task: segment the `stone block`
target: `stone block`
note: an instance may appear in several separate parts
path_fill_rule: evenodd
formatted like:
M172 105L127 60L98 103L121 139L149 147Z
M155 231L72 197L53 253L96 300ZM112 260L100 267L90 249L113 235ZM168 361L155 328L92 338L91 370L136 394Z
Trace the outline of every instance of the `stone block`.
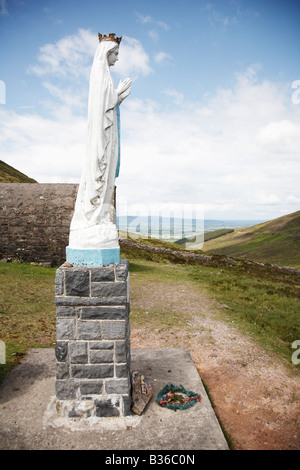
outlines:
M109 417L118 416L120 415L119 406L119 400L105 399L101 400L95 400L95 413L97 417Z
M70 362L73 363L87 363L88 361L88 346L86 341L81 341L83 342L77 341L73 341L75 342L70 342Z
M126 322L124 321L103 321L102 324L102 335L103 339L124 339L126 335Z
M84 307L79 310L81 320L95 320L99 319L100 320L108 320L125 319L126 315L126 308L122 306L118 307L112 307L109 306L105 307Z
M128 260L121 260L121 262L120 264L116 266L116 281L127 281L128 274L129 270L129 264Z
M77 312L75 308L76 307L63 306L61 307L57 307L56 312L57 317L75 317L77 316Z
M69 375L69 366L67 362L58 362L56 366L56 376L57 380L61 380L68 379Z
M128 416L131 415L131 404L132 398L131 400L131 395L130 393L127 395L122 396L123 404L123 412L124 416Z
M119 363L125 363L126 361L127 352L126 349L126 342L124 341L116 341L115 344L115 348L116 362Z
M82 395L99 395L102 393L103 387L103 381L94 381L90 380L90 381L83 382L85 381L81 381L80 386L80 391Z
M90 350L90 362L94 364L97 363L110 363L114 362L114 352L112 351Z
M100 322L94 321L79 321L78 324L78 328L77 333L79 341L80 340L94 340L101 339L101 335Z
M76 320L74 319L70 319L58 318L56 324L56 334L57 340L75 339L76 329Z
M78 383L68 380L57 380L55 385L56 391L56 397L61 400L71 400L76 398L78 389Z
M65 291L67 296L71 296L88 297L89 295L89 270L76 270L70 269L72 270L66 270L65 275Z
M68 342L62 341L57 341L55 345L55 352L56 358L58 362L64 362L67 360L68 352Z
M64 271L59 269L56 271L55 282L55 295L63 295L64 291Z
M130 384L128 379L126 378L122 378L118 379L106 380L105 385L105 389L107 394L126 394L129 392L130 388Z
M93 402L89 400L85 399L86 400L81 400L76 403L73 403L73 406L68 411L68 417L71 418L88 418L92 416L93 410Z
M113 297L124 296L124 298L127 294L127 283L123 282L116 282L118 283L112 282L111 283L105 282L99 282L95 283L91 283L91 296L94 297Z
M114 373L114 365L109 365L103 364L105 365L71 365L71 373L72 377L78 379L82 378L87 379L108 378L113 377Z
M91 272L91 282L107 282L111 281L114 282L115 280L115 275L114 268L110 268L104 267L105 268L93 269Z
M119 378L128 378L130 374L129 365L127 364L122 364L120 365L116 365L116 377Z

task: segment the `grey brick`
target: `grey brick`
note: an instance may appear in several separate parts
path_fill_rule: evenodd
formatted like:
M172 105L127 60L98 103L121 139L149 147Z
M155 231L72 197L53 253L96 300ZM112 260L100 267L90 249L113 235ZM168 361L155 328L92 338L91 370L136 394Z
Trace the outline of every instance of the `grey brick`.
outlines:
M121 260L121 262L120 264L116 266L116 280L119 281L126 281L128 276L129 268L129 264L128 260Z
M79 321L78 324L78 339L85 340L94 340L101 339L101 335L100 322L94 321Z
M106 393L109 394L128 394L130 389L129 381L128 379L120 378L121 379L117 379L107 380L105 384Z
M82 382L81 380L80 387L80 391L82 395L91 395L95 394L99 395L102 393L103 387L103 381L95 381L89 380L91 381Z
M64 291L64 271L60 269L59 268L56 272L55 281L55 295L63 295Z
M67 380L56 381L55 387L56 389L56 397L61 400L68 400L75 399L77 395L77 389L78 391L79 384L73 381Z
M56 376L57 380L61 380L66 379L69 377L69 368L68 363L64 362L61 362L56 364Z
M88 349L87 342L80 342L76 341L78 342L70 342L70 359L71 363L87 363L88 361Z
M55 345L55 352L56 358L58 362L64 362L67 360L68 350L68 342L64 341L57 341Z
M77 312L75 308L73 307L66 306L56 307L56 313L57 317L75 317L77 316Z
M124 321L103 321L102 324L102 335L103 339L124 339L126 335L126 322Z
M107 282L111 281L114 282L115 280L115 272L113 267L109 268L104 267L106 268L92 269L91 272L91 281L94 282Z
M104 364L106 365L75 365L71 366L71 373L72 377L79 379L82 378L88 379L105 378L113 377L114 373L114 369L113 365L108 365Z
M112 402L111 398L106 400L95 400L95 409L96 407L95 413L97 417L106 417L119 416L120 412L118 406L119 408L119 400Z
M114 352L112 351L90 350L90 362L94 364L97 363L110 363L114 362Z
M120 365L116 365L116 377L119 378L128 378L130 374L130 368L128 364L122 364Z
M89 296L89 270L84 270L67 270L65 273L65 287L67 296L77 296L84 297Z
M101 297L122 296L126 296L127 294L127 283L123 282L109 283L100 282L98 283L92 283L91 286L91 296L94 297Z
M124 416L128 416L131 415L131 409L132 399L131 394L127 395L122 396L123 404L123 410Z
M120 319L126 319L126 310L125 306L115 307L105 306L107 307L84 307L80 309L80 316L82 320L103 319L113 320Z
M75 339L76 329L76 320L74 319L70 319L58 318L56 324L56 334L57 340L71 339Z
M128 344L124 341L116 341L115 344L116 362L120 363L124 363L126 362L127 350L126 345Z

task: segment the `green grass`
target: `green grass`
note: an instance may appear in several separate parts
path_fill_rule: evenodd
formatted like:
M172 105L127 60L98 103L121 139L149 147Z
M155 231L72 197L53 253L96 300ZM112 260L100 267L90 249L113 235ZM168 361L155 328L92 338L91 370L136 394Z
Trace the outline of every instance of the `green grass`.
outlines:
M204 233L204 242L229 234L234 232L234 229L220 229Z
M41 347L53 347L55 342L55 315L54 290L55 268L48 268L22 263L0 263L0 339L5 342L6 350L6 365L0 365L0 378L18 362L28 348Z
M248 228L238 229L231 233L212 239L205 241L203 249L209 253L220 254L237 257L243 257L247 259L286 266L300 268L300 211L275 219L271 221Z
M37 181L29 177L12 167L6 163L0 160L0 182L3 183L37 183Z
M226 320L235 323L256 337L262 345L272 349L285 359L290 360L291 354L291 345L294 340L300 338L300 314L299 285L284 277L280 279L279 275L272 279L272 275L266 276L267 273L243 272L239 269L231 268L216 270L209 275L201 270L194 268L190 275L194 282L198 282L204 284L215 299L227 306L226 313Z

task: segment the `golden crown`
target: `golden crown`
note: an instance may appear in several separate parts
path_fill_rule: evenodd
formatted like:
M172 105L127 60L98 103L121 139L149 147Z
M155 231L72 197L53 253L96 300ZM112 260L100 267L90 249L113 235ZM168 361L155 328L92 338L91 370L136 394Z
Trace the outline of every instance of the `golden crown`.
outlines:
M100 32L99 34L98 32L99 42L104 41L113 41L117 43L119 45L122 39L122 35L121 37L115 37L115 33L110 33L108 36L104 34L103 36Z

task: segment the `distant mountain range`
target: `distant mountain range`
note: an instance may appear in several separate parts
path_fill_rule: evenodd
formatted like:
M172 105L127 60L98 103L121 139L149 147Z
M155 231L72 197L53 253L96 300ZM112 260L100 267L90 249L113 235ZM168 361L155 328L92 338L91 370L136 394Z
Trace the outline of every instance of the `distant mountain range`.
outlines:
M37 183L37 181L27 176L1 160L0 161L0 182L3 183Z

